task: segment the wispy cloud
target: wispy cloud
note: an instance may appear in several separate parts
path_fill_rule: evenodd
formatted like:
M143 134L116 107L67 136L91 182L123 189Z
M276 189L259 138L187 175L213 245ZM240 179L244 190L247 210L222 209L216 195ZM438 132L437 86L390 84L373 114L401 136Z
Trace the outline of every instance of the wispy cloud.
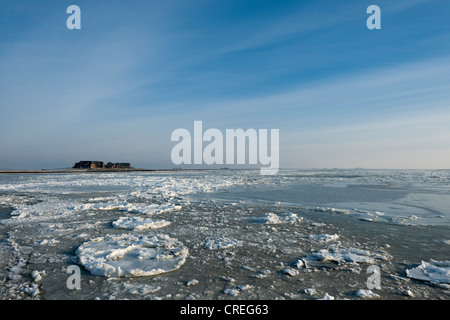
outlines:
M366 4L358 0L343 3L334 1L268 2L250 1L215 2L200 0L174 3L140 1L131 6L120 1L110 1L106 7L98 2L83 2L83 29L78 33L65 30L63 4L54 7L28 1L24 13L20 9L9 10L13 18L0 21L0 90L0 133L5 139L0 140L0 168L14 161L27 162L27 158L40 157L42 164L57 158L66 161L82 154L91 157L127 155L131 161L170 164L170 132L177 128L191 126L194 120L203 120L204 127L227 128L280 128L281 149L289 156L280 155L281 165L298 166L342 166L397 165L438 166L437 158L450 161L444 147L449 128L444 124L449 118L450 68L448 64L448 32L439 24L430 23L439 16L434 10L432 18L422 13L424 8L433 9L438 1L379 1L383 14L383 29L378 33L371 33L365 28ZM427 149L427 162L420 153ZM37 19L45 13L46 19ZM335 156L329 158L330 149Z

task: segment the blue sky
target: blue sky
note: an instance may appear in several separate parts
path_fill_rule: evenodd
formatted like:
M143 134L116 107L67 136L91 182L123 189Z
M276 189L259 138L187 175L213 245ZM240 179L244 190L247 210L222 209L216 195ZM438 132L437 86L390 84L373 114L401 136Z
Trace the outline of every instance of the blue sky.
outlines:
M280 166L294 168L326 167L407 168L450 168L450 2L442 0L256 1L214 1L118 1L88 0L62 1L0 0L0 169L31 169L68 167L80 160L127 161L137 167L154 168L171 168L172 131L178 128L193 130L193 120L202 120L204 128L280 129ZM81 30L68 30L66 7L76 3L81 9ZM368 30L366 8L373 3L381 8L381 30Z

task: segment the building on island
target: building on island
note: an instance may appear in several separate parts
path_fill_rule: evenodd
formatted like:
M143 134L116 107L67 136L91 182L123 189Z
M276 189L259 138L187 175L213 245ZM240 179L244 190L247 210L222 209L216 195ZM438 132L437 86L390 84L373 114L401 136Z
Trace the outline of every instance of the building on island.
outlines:
M132 168L130 163L116 163L108 162L106 165L104 162L100 161L81 161L76 163L75 163L73 167L75 169L100 169L98 168L105 169L128 169Z
M131 168L131 164L129 163L116 163L108 162L105 166L105 168L110 168L114 169L123 168L121 169L126 168Z
M104 163L100 161L81 161L74 164L73 168L82 169L89 169L104 168Z

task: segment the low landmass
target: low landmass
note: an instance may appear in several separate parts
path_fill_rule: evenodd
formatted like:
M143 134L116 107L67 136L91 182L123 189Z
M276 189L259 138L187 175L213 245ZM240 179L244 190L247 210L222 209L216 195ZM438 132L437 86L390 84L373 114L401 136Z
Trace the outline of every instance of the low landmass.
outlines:
M38 173L93 173L116 172L139 172L166 171L193 171L216 170L226 170L230 169L226 167L220 168L187 168L175 167L171 169L156 169L136 168L132 167L130 163L108 162L106 163L102 161L78 161L70 168L46 169L0 169L0 174L15 173L15 174Z
M0 170L0 173L65 173L102 172L119 172L124 171L128 172L137 171L157 171L157 169L152 169L136 168L132 167L130 163L113 163L111 162L105 163L102 161L79 161L74 164L72 168L53 169L29 170Z

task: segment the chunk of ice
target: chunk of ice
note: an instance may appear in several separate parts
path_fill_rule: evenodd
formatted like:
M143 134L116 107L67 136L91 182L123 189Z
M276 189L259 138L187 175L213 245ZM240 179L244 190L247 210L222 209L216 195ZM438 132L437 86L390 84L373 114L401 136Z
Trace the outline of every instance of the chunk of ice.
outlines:
M235 297L236 296L239 294L240 290L235 288L236 289L225 289L224 292L225 294L230 295Z
M378 294L374 293L370 290L366 289L360 289L355 292L356 297L357 296L363 298L376 298L381 297Z
M450 284L450 261L436 261L431 259L430 262L426 262L422 261L420 265L414 268L406 270L407 277L419 280L428 281L435 283L445 283Z
M227 237L223 237L219 238L211 239L206 240L204 244L204 248L208 250L223 249L227 248L234 247L242 246L242 241L234 239L226 238Z
M193 280L189 280L186 284L188 286L193 286L198 284L200 282L196 279L191 279Z
M327 249L322 249L318 251L313 254L306 257L305 260L330 261L334 261L338 263L375 263L376 260L381 260L386 261L392 258L387 253L381 252L371 252L371 251L353 248L342 248L335 246L331 246Z
M283 270L283 274L285 274L291 276L297 276L299 273L300 272L296 269L291 268L287 268Z
M152 229L161 228L171 224L169 221L163 220L156 220L147 218L137 217L122 217L117 220L113 221L112 224L114 228L119 228L133 230L137 230Z
M129 277L150 276L173 271L181 267L185 263L188 253L188 249L183 246L179 241L172 239L166 235L142 236L122 234L123 235L112 235L96 238L82 244L76 251L78 257L81 264L94 275L99 275L109 277Z
M320 234L316 235L309 235L308 238L316 242L323 243L337 240L340 237L336 234L331 235L327 234Z
M322 299L319 300L335 300L334 296L332 296L327 293L326 292Z
M303 217L298 217L297 214L292 213L284 214L280 214L278 215L274 213L268 213L261 216L256 217L251 219L250 222L254 223L267 224L273 224L290 223L301 222L303 219Z

